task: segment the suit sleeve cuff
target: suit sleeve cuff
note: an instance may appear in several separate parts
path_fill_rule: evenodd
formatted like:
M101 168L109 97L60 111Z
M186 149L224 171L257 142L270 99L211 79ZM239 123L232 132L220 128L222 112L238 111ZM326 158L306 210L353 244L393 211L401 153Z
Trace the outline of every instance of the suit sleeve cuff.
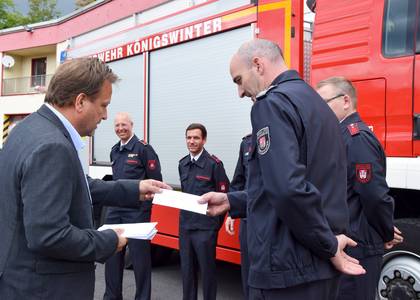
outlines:
M246 218L247 214L247 192L245 191L239 191L235 192L229 192L227 195L229 202L230 206L230 210L229 213L232 218Z

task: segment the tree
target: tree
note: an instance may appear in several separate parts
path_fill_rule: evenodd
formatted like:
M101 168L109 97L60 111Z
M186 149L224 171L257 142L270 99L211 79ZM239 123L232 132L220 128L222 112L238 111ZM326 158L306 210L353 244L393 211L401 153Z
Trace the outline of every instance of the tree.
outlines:
M96 0L75 0L75 5L76 3L77 8L81 8L88 5L89 4L95 1Z
M54 19L60 16L59 12L56 11L56 0L29 0L29 11L27 19L28 19L28 23L33 23L45 21L49 20Z
M21 14L19 12L15 11L15 7L13 1L11 0L0 0L0 30L3 29L21 25L26 23L25 17Z

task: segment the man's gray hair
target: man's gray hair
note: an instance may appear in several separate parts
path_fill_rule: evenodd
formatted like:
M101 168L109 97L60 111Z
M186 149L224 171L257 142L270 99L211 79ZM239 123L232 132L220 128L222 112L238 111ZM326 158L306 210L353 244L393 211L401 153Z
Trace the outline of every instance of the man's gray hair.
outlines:
M246 63L250 66L252 62L253 57L258 56L267 58L270 61L274 63L278 61L279 59L283 59L283 54L281 48L275 43L271 41L263 39L253 39L253 40L246 42L239 48L237 53L244 61Z
M337 94L344 94L349 96L350 97L354 107L356 110L357 104L357 92L354 86L351 81L344 77L338 76L334 76L336 77L331 77L318 82L315 89L319 89L323 87L328 85L332 86L335 90Z

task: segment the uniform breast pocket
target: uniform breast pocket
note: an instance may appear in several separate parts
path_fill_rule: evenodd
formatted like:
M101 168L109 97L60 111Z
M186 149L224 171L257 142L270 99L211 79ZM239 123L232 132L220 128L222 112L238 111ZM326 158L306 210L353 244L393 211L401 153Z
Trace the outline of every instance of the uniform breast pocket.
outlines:
M137 159L131 158L127 158L124 165L124 171L127 175L133 173L137 172L135 171L142 167L141 161Z
M196 185L198 190L199 194L203 194L214 190L213 183L210 176L206 175L196 175L195 178Z

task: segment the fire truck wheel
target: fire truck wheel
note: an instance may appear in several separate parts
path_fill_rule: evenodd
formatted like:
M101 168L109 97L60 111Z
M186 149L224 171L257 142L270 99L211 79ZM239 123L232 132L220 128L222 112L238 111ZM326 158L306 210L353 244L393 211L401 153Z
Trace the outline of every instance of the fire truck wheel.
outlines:
M408 299L420 299L420 219L397 219L395 225L403 232L404 242L388 252L384 256L384 260L378 287L377 300Z

